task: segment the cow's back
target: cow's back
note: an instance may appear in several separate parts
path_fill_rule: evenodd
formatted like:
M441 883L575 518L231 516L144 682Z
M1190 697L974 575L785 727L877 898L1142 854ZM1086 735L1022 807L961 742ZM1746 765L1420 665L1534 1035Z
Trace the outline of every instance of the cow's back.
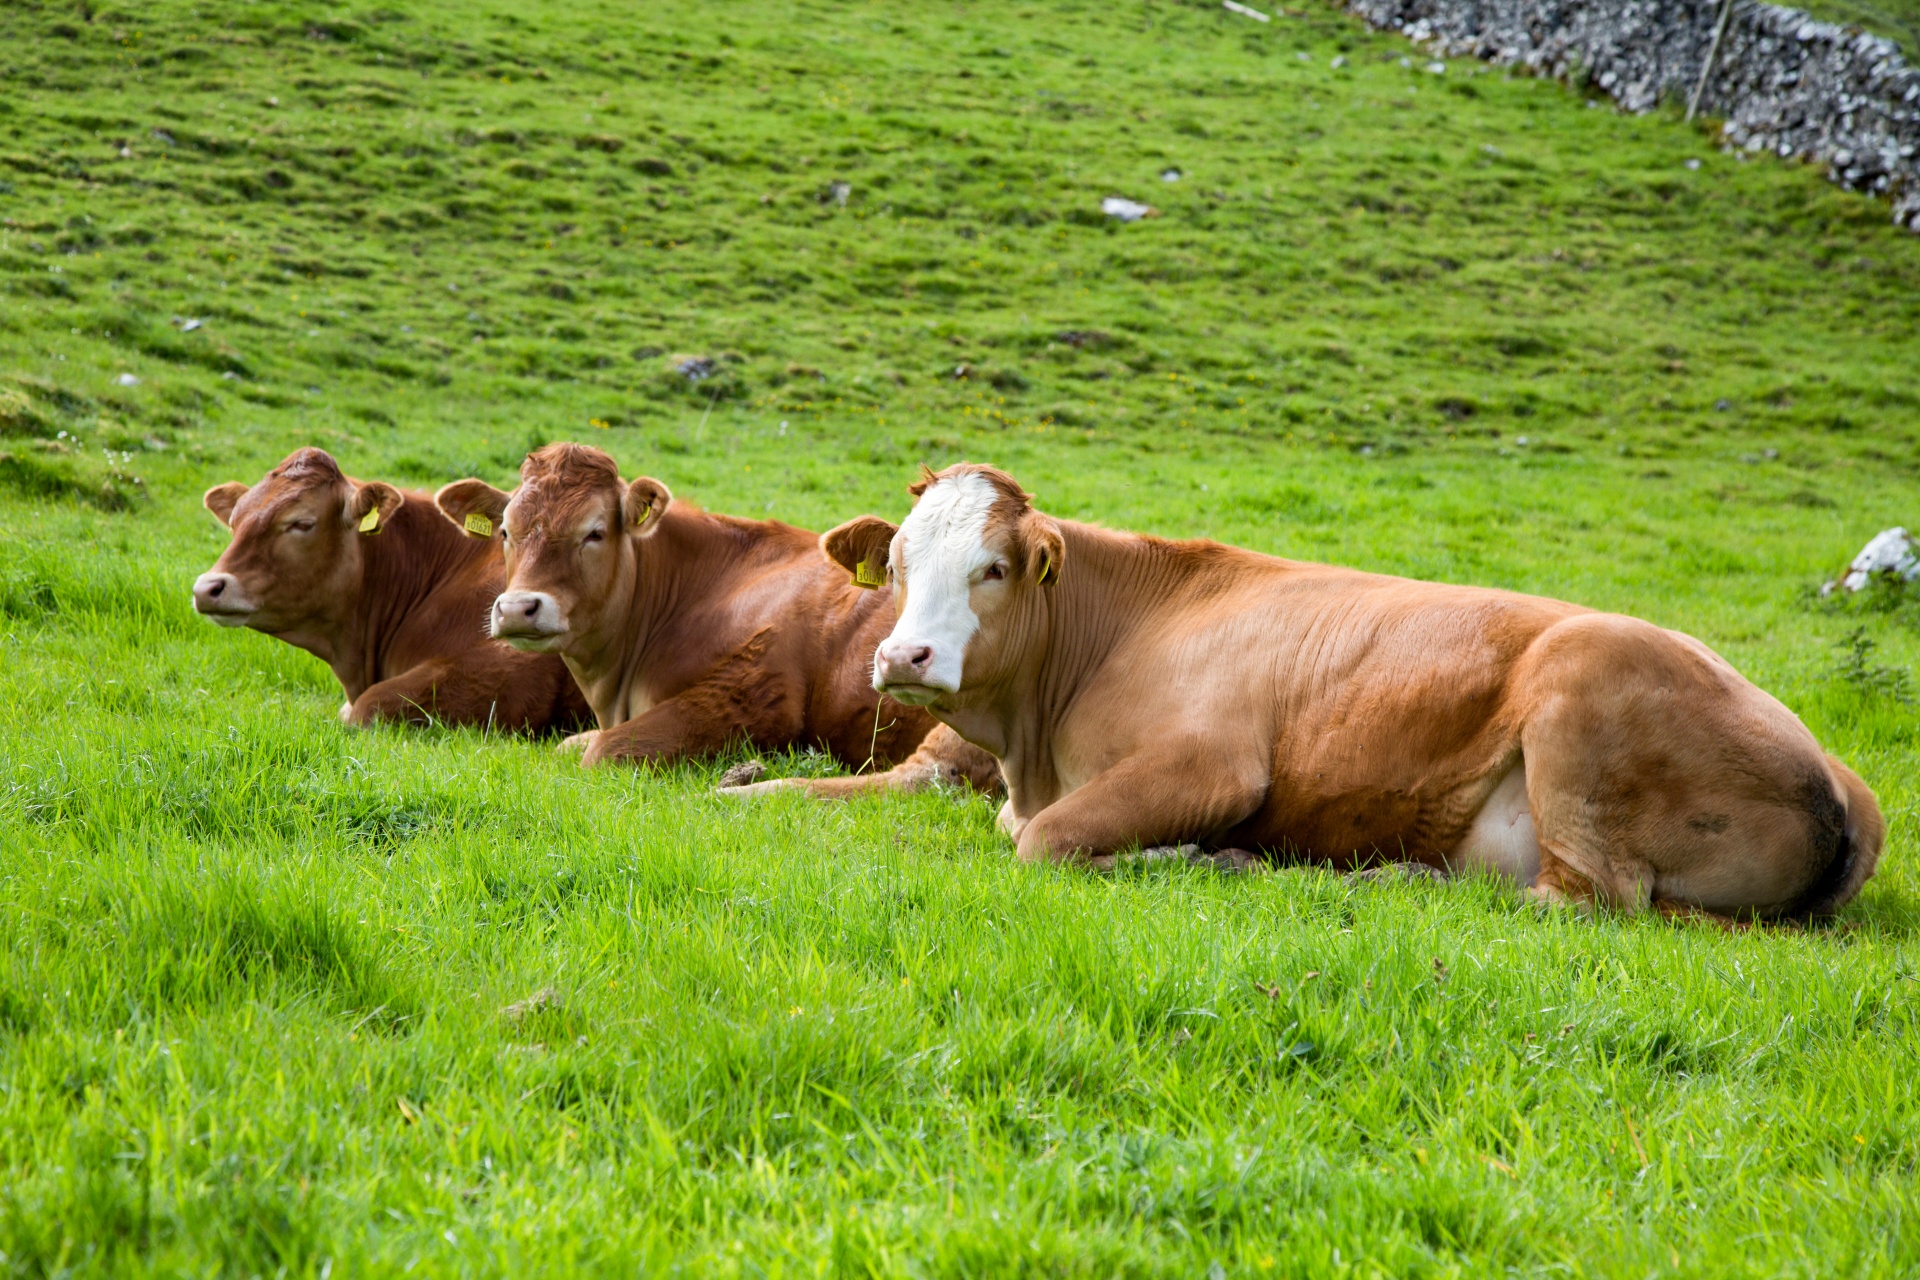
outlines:
M1113 754L1134 750L1149 736L1184 732L1270 776L1267 800L1227 842L1338 856L1379 845L1396 852L1444 851L1456 843L1483 798L1472 786L1513 749L1516 710L1510 698L1515 667L1532 644L1555 623L1588 611L1572 604L1492 589L1429 583L1238 553L1217 566L1212 580L1157 602L1092 692ZM1068 743L1087 741L1090 725L1073 727Z

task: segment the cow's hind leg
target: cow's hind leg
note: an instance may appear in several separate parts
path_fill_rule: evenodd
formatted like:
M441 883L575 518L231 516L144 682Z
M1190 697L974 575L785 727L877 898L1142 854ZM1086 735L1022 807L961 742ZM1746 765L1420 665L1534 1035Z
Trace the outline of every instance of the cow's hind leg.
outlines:
M1529 800L1542 854L1534 894L1548 901L1591 901L1635 911L1663 903L1732 917L1767 917L1791 911L1833 859L1846 810L1823 753L1793 716L1695 641L1632 619L1588 614L1556 625L1534 643L1514 681Z

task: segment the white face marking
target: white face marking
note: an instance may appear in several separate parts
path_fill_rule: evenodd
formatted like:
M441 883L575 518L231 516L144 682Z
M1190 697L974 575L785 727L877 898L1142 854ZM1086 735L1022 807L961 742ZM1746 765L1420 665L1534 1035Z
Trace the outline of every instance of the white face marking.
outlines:
M933 484L924 492L895 537L901 552L899 586L904 590L905 608L876 657L876 686L911 684L955 692L960 687L966 648L980 625L969 598L974 579L995 559L982 543L988 515L999 495L991 482L975 472ZM915 660L924 649L932 653L916 667Z

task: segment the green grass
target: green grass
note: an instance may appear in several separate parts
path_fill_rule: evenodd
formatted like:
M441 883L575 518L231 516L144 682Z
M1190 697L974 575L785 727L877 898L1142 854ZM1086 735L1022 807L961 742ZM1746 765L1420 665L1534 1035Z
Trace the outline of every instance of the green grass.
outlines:
M1824 20L1858 27L1896 41L1910 65L1920 59L1920 4L1912 0L1811 0L1807 4L1791 6L1803 8Z
M1200 4L655 4L109 5L0 8L0 918L0 1266L15 1274L719 1273L1207 1275L1911 1275L1920 1269L1915 715L1897 678L1920 654L1920 609L1902 599L1821 606L1811 590L1881 526L1920 522L1920 241L1810 168L1728 157L1670 115L1624 118L1556 85L1424 56L1326 9L1260 26ZM186 588L224 542L197 494L318 442L358 474L429 486L471 472L504 483L530 441L584 438L712 508L824 526L868 509L898 517L914 466L966 457L1010 467L1056 513L1426 577L1507 586L1633 612L1701 636L1790 705L1877 789L1893 831L1882 871L1834 928L1730 935L1636 919L1536 915L1489 885L1353 885L1320 873L1083 875L1015 866L985 803L932 797L739 809L709 796L718 765L584 775L540 743L341 728L332 679L307 655L194 619ZM1096 213L1107 193L1153 201L1164 217L1121 228ZM672 356L711 357L718 375L689 385ZM560 1003L516 1018L502 1011L550 987Z

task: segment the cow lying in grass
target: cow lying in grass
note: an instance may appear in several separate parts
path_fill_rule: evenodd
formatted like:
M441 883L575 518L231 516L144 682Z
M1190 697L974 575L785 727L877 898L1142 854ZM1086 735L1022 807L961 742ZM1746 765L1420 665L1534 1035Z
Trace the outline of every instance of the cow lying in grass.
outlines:
M485 619L504 580L497 550L449 528L427 495L353 480L321 449L298 449L257 484L225 483L207 491L203 503L234 534L228 549L193 585L195 609L223 626L246 626L282 639L326 661L346 691L342 719L357 726L378 720L480 725L534 731L584 722L587 704L557 658L523 654L487 639Z
M585 765L611 760L660 761L710 755L744 740L761 749L819 745L848 767L888 767L914 754L936 722L924 711L882 702L871 686L869 655L892 624L886 596L860 590L821 557L817 535L787 525L711 514L672 499L666 485L647 477L624 483L612 458L595 448L555 443L528 455L511 496L475 478L450 483L435 498L448 520L461 527L503 531L507 584L492 607L491 633L524 650L558 654L586 695L599 727L561 745L582 748ZM912 759L923 774L988 789L998 785L993 759L949 733ZM900 784L902 773L798 783L813 794L833 795Z
M888 564L898 621L876 652L874 684L896 699L929 710L1000 760L1009 794L1001 819L1025 859L1104 860L1138 845L1262 850L1333 865L1402 858L1446 869L1486 868L1527 886L1539 897L1766 919L1827 916L1853 897L1881 855L1883 823L1872 793L1783 707L1696 640L1631 618L1494 590L1424 583L1283 560L1217 544L1119 533L1044 516L1007 474L962 464L922 478L903 526L866 516L829 532L823 546L846 569Z

